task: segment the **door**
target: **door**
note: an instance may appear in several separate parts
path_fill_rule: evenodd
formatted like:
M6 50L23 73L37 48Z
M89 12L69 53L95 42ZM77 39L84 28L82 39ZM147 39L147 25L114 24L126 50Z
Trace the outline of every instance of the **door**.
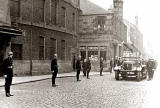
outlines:
M4 48L4 40L2 39L0 39L0 76L4 75L3 74L2 70L3 66L3 64L4 52L5 51Z

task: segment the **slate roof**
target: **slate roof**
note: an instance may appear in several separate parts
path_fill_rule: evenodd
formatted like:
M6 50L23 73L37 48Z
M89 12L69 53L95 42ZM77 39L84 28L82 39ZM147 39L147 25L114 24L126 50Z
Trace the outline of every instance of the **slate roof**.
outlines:
M85 15L90 14L104 14L108 13L108 11L101 7L93 3L88 0L80 0L80 9L81 9L83 14Z

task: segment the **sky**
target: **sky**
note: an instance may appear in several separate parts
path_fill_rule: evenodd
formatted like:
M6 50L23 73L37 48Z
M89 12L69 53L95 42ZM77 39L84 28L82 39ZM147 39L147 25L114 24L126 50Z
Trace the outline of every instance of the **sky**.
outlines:
M159 31L160 31L159 27L160 23L160 15L158 15L159 13L160 8L159 4L159 0L123 0L124 2L124 18L133 23L134 25L135 21L135 16L138 16L139 20L139 28L142 33L144 37L144 45L145 49L151 49L153 50L149 52L158 58L160 58L160 50L158 49L160 45ZM89 1L93 2L98 5L106 9L107 9L113 5L113 0L91 0Z

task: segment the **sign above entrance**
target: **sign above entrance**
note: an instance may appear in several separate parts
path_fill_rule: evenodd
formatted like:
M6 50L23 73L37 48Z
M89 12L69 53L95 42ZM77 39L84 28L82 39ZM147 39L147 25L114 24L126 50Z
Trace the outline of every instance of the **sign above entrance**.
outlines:
M98 51L99 50L98 46L89 46L88 49L90 51Z

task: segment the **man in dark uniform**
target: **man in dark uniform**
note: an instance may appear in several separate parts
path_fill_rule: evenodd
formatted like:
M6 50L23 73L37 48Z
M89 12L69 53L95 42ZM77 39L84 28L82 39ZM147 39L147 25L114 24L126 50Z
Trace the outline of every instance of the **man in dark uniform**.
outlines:
M55 80L57 76L58 71L57 58L57 54L54 54L54 58L51 63L51 67L52 75L52 87L56 87Z
M12 56L13 58L13 52L9 52L8 54L8 58L5 59L3 65L3 69L5 80L5 89L6 97L7 97L14 96L10 94L10 87L12 83L13 73L13 61Z
M89 79L89 74L91 69L91 65L90 58L89 58L86 63L86 67L87 75L87 79Z
M80 73L81 69L81 56L79 56L76 63L77 74L76 75L77 81L80 81L79 78Z
M100 61L100 76L102 76L103 66L103 58L101 56Z

